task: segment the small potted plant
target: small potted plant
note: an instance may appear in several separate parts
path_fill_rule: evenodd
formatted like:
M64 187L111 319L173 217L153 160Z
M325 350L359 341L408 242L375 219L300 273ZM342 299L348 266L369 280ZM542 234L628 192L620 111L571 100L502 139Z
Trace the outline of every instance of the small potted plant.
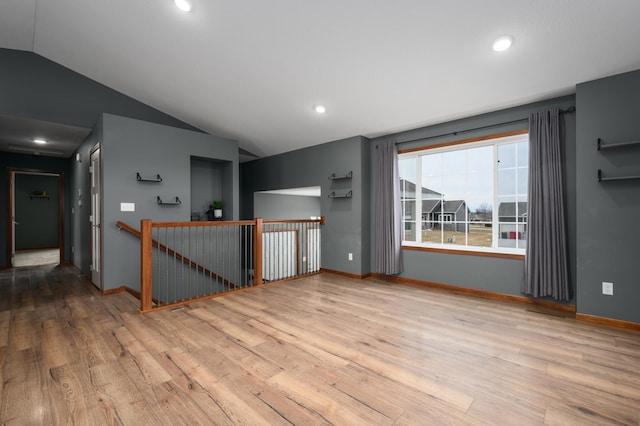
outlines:
M211 204L210 208L213 212L213 216L214 220L218 220L222 218L223 212L222 213L223 204L221 200L214 200Z

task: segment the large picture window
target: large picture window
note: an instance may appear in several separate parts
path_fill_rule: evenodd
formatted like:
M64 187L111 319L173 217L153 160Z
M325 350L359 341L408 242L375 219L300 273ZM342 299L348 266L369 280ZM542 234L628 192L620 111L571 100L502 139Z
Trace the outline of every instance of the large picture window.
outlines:
M447 145L399 154L399 164L403 217L403 244L439 248L517 254L524 254L527 238L528 133L523 133L464 143L454 143Z

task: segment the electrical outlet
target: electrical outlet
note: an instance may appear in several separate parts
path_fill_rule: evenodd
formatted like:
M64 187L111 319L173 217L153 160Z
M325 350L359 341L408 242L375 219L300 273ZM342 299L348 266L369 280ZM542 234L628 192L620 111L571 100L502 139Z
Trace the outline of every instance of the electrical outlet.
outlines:
M348 259L349 261L353 261L353 253L348 253Z
M602 294L605 295L613 295L613 283L611 282L602 282Z

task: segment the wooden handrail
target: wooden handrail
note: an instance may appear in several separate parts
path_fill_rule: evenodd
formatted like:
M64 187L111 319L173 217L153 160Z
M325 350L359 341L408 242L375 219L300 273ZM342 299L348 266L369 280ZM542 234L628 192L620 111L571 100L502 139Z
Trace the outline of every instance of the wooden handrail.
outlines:
M119 221L116 224L117 228L124 230L140 238L141 234L138 230L130 226L123 222Z
M243 221L200 221L178 222L153 222L152 227L155 228L188 227L216 226L254 225L256 221L250 220L245 220Z
M312 223L316 222L324 226L325 220L324 216L321 216L320 219L301 219L279 220L263 220L262 222L265 224L278 224L283 223L281 224L292 223Z
M237 287L234 283L192 260L161 243L154 239L151 239L152 246L168 253L189 266L196 268L196 270L200 271L219 280L233 288ZM123 222L119 221L116 224L117 227L130 233L139 238L141 238L141 232ZM152 228L155 227L152 222ZM249 223L253 223L251 220Z

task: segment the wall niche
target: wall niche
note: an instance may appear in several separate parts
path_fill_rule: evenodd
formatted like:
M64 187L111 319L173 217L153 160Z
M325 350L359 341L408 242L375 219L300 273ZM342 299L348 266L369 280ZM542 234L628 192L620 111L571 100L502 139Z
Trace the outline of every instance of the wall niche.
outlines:
M191 156L190 162L191 192L191 221L203 221L207 220L207 212L210 208L211 203L215 200L221 200L223 203L223 220L230 220L233 216L232 201L233 163L229 161L207 158Z

